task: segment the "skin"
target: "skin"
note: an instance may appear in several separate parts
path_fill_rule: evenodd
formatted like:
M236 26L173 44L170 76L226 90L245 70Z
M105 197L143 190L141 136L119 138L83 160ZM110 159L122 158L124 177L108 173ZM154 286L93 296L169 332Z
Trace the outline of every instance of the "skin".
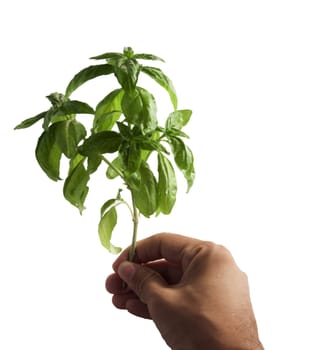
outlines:
M230 253L225 247L209 242L169 233L161 233L137 242L135 263L127 262L129 248L122 252L113 265L114 273L106 279L106 288L109 293L113 294L112 301L117 308L124 309L137 316L152 319L168 346L174 350L194 350L198 349L211 350L262 350L263 347L259 339L256 321L251 303L247 276L239 269Z

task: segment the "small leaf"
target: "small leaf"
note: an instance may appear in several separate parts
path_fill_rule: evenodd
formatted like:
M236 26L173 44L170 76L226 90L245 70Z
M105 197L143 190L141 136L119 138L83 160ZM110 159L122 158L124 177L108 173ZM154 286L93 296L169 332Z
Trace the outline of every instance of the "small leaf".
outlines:
M141 67L142 72L146 73L148 75L164 88L169 94L172 103L175 110L177 107L177 97L176 92L171 80L163 73L161 69L154 67Z
M115 208L114 204L116 200L114 199L113 199L109 201L104 204L109 208L104 214L101 218L98 227L98 231L101 243L108 251L114 254L118 254L121 250L121 248L115 246L111 243L112 233L117 223L117 212Z
M123 51L123 55L128 58L132 58L134 56L134 52L132 48L130 47L124 47Z
M38 140L35 152L36 158L40 166L49 178L55 181L59 180L60 161L61 159L62 153L57 144L56 143L55 129L51 126L48 130L43 132Z
M155 55L149 54L139 53L141 54L135 54L134 53L133 58L137 59L154 60L158 60L164 62L166 62L163 59Z
M187 193L193 184L195 176L194 161L193 154L189 147L185 145L181 139L176 137L169 138L170 139L175 162L179 169L181 170L187 181Z
M124 140L128 140L132 138L133 134L132 126L127 124L124 122L117 122L118 129L120 133L120 134Z
M169 115L166 121L166 129L182 129L189 121L192 114L192 111L190 110L176 110Z
M64 196L70 203L78 208L81 215L84 208L84 203L89 189L87 185L90 178L88 173L85 168L81 160L74 168L70 173L66 179L64 184L63 191Z
M114 131L103 131L98 133L93 134L87 139L84 142L79 148L80 153L87 156L96 153L102 154L107 153L113 153L118 150L122 140L120 134Z
M64 102L55 112L53 116L58 117L56 116L61 116L79 114L94 114L94 112L93 108L86 103L80 101L74 100Z
M121 156L119 155L111 162L111 166L108 166L108 168L106 172L106 175L108 179L113 179L120 175L118 171L122 172L123 168L123 161Z
M157 118L156 114L157 112L156 103L153 95L152 95L146 90L142 88L138 87L134 92L125 94L122 100L122 109L125 116L128 122L136 125L141 128L144 133L149 133L156 129L157 125Z
M98 60L105 59L107 60L112 59L116 60L115 59L123 58L124 57L123 54L115 52L108 52L110 53L106 53L95 56L90 58L91 59Z
M52 116L53 117L55 113L55 110L52 106L46 113L45 117L44 118L43 125L42 125L44 130L47 131L52 120Z
M134 90L136 86L140 70L140 66L136 60L134 59L124 58L120 58L122 59L117 60L114 66L114 72L116 77L118 81L125 91L130 92Z
M140 146L142 150L157 151L163 152L167 154L169 153L165 147L158 141L149 138L144 135L145 136L139 137L137 137L136 140Z
M23 121L14 128L16 131L16 129L20 129L27 128L34 124L40 120L44 118L47 112L48 111L45 111L33 117L27 119Z
M46 97L51 103L54 108L61 106L63 102L67 101L67 99L64 94L58 92L54 92L46 96Z
M131 190L134 196L136 206L143 215L147 217L151 215L156 211L157 207L157 182L154 175L150 169L147 163L142 162L140 167L138 171L139 178L139 182L138 186L131 186Z
M177 188L177 184L174 169L170 161L160 153L158 155L158 171L159 175L158 182L158 206L160 211L164 214L168 214L171 212L176 200Z
M112 209L113 208L121 204L125 203L124 201L119 199L120 198L113 198L115 199L110 199L103 204L100 211L100 215L101 217L105 215L105 213Z
M76 89L89 80L90 80L99 76L106 75L113 73L113 66L109 64L100 64L102 65L98 65L90 66L82 70L74 76L67 86L65 94L66 97L69 97Z

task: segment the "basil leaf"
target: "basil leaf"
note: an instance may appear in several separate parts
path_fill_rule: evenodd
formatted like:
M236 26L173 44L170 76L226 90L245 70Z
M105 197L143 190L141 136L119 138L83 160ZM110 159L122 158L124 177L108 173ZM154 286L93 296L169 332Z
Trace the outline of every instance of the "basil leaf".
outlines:
M44 118L47 112L48 111L45 111L33 117L26 119L19 124L13 129L17 130L15 129L20 129L27 128L34 124L38 121Z
M106 172L106 175L108 179L112 179L116 178L119 174L118 171L121 171L122 173L123 167L123 161L121 155L119 155L111 162L111 166L108 166L108 168Z
M141 68L142 72L146 73L148 75L164 88L169 94L171 101L173 105L174 109L177 109L177 97L175 89L171 80L163 73L161 69L154 67L148 67L146 66Z
M90 154L87 159L87 171L89 174L89 175L93 173L97 170L101 163L102 159L100 155L96 154Z
M117 223L117 212L115 206L120 202L116 199L111 199L105 203L101 209L101 218L98 227L98 231L101 243L108 251L114 254L118 254L121 250L121 248L114 246L111 242L112 233Z
M113 73L113 66L109 64L101 64L103 65L98 65L90 66L82 70L74 76L70 82L69 83L66 89L65 96L68 97L79 87L87 81L97 77L99 76L106 75Z
M143 54L135 54L134 53L133 58L137 59L154 60L158 60L164 62L166 62L163 59L155 55L149 54L145 54L141 53Z
M43 132L39 138L37 144L35 152L36 158L40 166L49 178L55 181L60 180L59 173L60 167L60 163L62 152L56 143L56 139L55 130L52 126L48 130Z
M125 93L122 100L122 109L127 121L140 127L143 132L147 133L151 132L156 129L157 125L157 119L156 112L157 114L156 103L154 97L146 90L142 88L138 87L131 93Z
M169 153L165 147L158 141L146 138L145 136L137 138L136 139L136 140L139 144L142 149L142 150L157 151L163 152L167 154Z
M132 138L134 133L134 128L130 125L125 124L127 123L117 122L118 129L120 133L120 134L124 140L128 140Z
M70 158L69 166L68 175L72 174L71 173L76 167L79 163L84 161L85 157L81 155L78 152L71 160Z
M56 110L53 116L55 117L60 116L70 115L79 114L94 114L94 112L93 108L86 103L80 101L74 100L68 100L70 101L63 102L61 106Z
M108 52L110 53L106 53L91 57L90 59L93 59L98 60L105 59L109 60L110 59L119 59L124 57L123 54L115 52Z
M141 163L141 149L137 143L135 142L131 142L129 146L128 153L127 166L127 170L130 172L136 172L138 169Z
M44 118L43 125L42 124L44 131L48 130L50 124L55 113L55 110L52 106L46 113Z
M170 161L160 153L158 155L158 172L159 176L158 181L158 207L160 211L164 214L168 214L171 212L176 200L177 188L177 184L174 169Z
M100 215L101 217L105 215L105 213L112 209L112 208L124 203L125 203L124 201L119 198L113 198L115 199L110 199L103 204L100 210Z
M189 121L192 114L192 111L190 110L176 110L169 115L166 121L166 129L182 129Z
M157 182L154 175L150 169L147 163L142 162L140 167L138 171L139 181L138 187L131 184L131 190L133 194L136 206L142 215L148 217L156 211L157 207Z
M175 162L178 167L182 172L187 182L187 192L189 191L193 184L195 176L194 161L193 154L189 147L185 145L181 139L176 137L170 138L171 143L171 147L174 157Z
M125 91L130 92L134 90L136 86L140 70L140 66L136 60L134 59L124 58L120 58L122 59L117 60L114 66L114 72L116 77L118 81Z
M103 131L98 133L93 134L87 139L84 142L79 148L79 152L83 155L87 156L96 153L102 154L107 153L112 153L116 152L119 148L122 140L120 134L114 131Z
M77 152L77 147L80 141L86 137L86 130L84 126L80 123L75 120L69 120L65 121L56 123L52 126L55 130L56 141L62 153L68 158L72 158Z
M78 208L81 215L84 208L84 203L89 189L87 185L90 178L88 173L85 168L82 161L80 161L69 174L64 183L63 192L64 196L70 203Z
M99 102L96 108L94 122L93 120L94 131L97 132L111 129L119 118L122 113L121 108L121 100L124 94L124 89L117 89L108 94L103 100Z

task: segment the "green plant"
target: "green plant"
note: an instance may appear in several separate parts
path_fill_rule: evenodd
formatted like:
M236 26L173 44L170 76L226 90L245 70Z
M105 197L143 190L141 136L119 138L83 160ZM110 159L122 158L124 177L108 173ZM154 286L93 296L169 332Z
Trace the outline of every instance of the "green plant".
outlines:
M183 140L189 136L181 130L190 120L191 110L177 110L177 96L171 80L158 68L139 64L140 60L163 60L155 55L147 54L136 54L128 47L121 53L107 53L91 58L95 60L106 60L103 64L91 65L75 75L69 83L64 94L53 93L47 97L51 103L51 107L46 111L25 120L15 127L15 129L26 128L42 120L42 133L38 140L35 153L39 165L49 178L55 181L60 180L60 166L63 154L69 161L69 168L63 186L64 197L82 213L88 192L90 176L102 165L106 166L106 175L109 181L119 176L130 193L130 205L122 196L122 189L118 189L116 196L106 201L101 208L101 217L98 230L102 245L113 253L118 253L121 248L115 247L111 242L112 233L117 223L117 206L124 203L129 209L133 222L132 248L129 259L133 260L137 235L139 214L149 217L153 214L170 214L176 201L177 187L176 173L173 163L182 172L187 183L187 191L192 186L195 175L193 153ZM97 77L113 74L121 87L108 93L97 105L95 109L85 102L70 99L71 94L84 83ZM137 85L140 73L145 73L165 89L169 95L173 109L166 119L163 127L159 125L157 117L157 107L155 98L149 91ZM75 117L81 114L93 115L92 127L90 131ZM150 161L154 154L157 155L157 169L151 170Z

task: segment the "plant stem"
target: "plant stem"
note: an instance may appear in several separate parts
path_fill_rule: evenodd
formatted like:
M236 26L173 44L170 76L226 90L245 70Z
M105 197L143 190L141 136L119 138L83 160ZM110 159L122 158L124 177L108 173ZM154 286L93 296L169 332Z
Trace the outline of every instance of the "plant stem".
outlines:
M133 230L132 241L129 253L129 261L133 262L135 257L136 251L136 245L137 235L138 225L139 219L138 210L136 207L134 196L131 190L132 203L133 209L133 218L132 216L133 224Z
M132 201L132 208L131 213L132 211L133 228L132 241L129 253L129 261L133 262L135 257L136 251L136 244L138 227L139 219L139 213L135 203L135 199L133 194L131 190L130 189ZM101 156L102 160L107 164L112 167L115 172L126 182L123 173L118 169L108 160L102 155ZM127 202L123 202L126 203L129 208L130 208Z

